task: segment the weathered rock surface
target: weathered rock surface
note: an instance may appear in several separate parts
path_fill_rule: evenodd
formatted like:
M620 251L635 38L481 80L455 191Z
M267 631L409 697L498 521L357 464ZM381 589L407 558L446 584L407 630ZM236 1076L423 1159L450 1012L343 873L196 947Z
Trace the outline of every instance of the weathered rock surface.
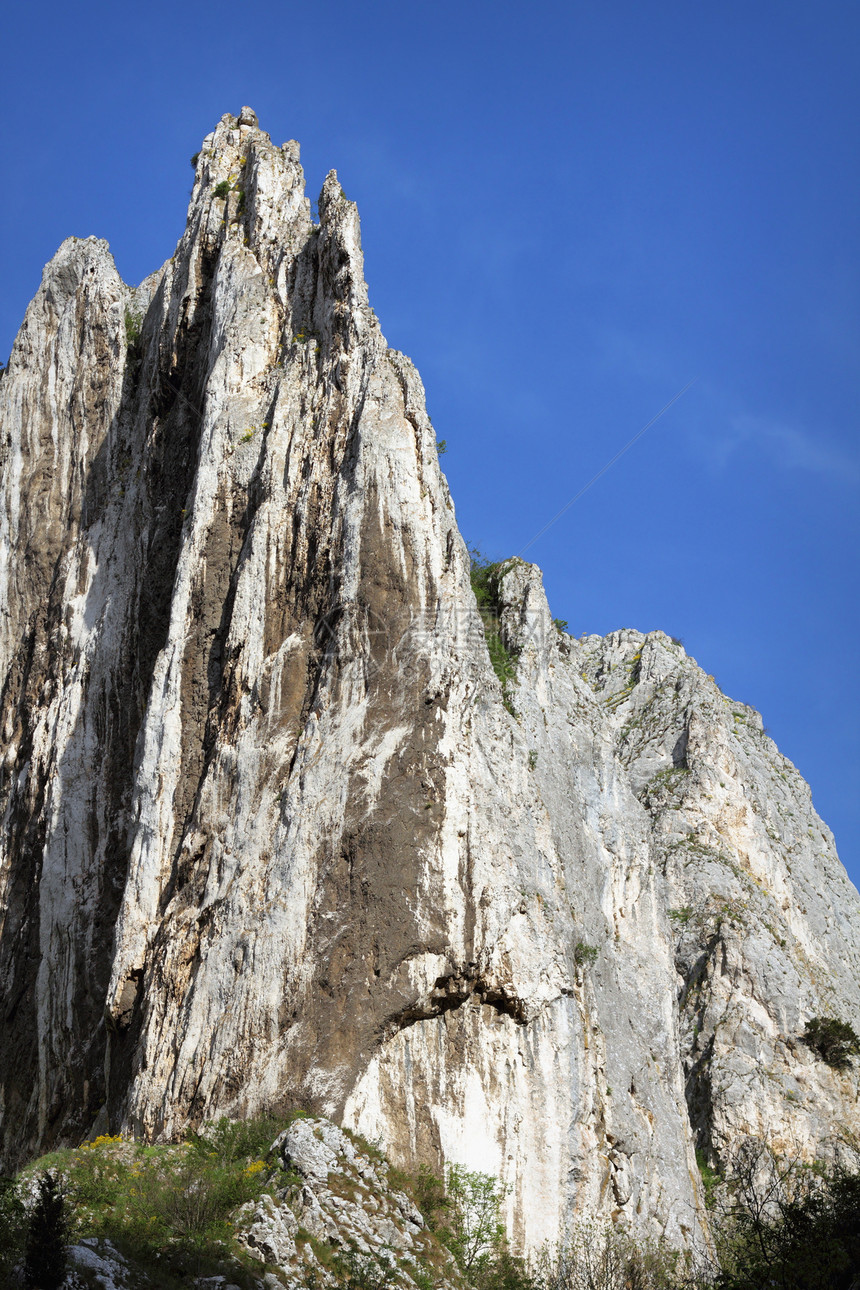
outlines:
M407 1287L428 1276L443 1290L462 1281L452 1256L429 1234L423 1217L407 1195L390 1184L388 1163L380 1157L375 1160L341 1129L323 1118L298 1119L275 1143L283 1168L298 1177L297 1182L242 1208L236 1215L235 1231L238 1241L254 1259L277 1268L297 1290L313 1272L325 1281L325 1265L317 1255L330 1252L395 1271L398 1283Z
M170 261L136 290L122 284L104 241L68 239L46 269L0 385L0 733L3 761L0 839L0 1112L6 1160L106 1127L168 1136L201 1119L304 1104L380 1140L396 1163L463 1161L508 1183L512 1235L526 1246L557 1239L579 1211L593 1208L689 1242L704 1225L695 1147L721 1158L748 1132L812 1154L856 1151L860 1129L857 1070L831 1071L799 1039L810 1015L836 1015L860 1028L860 904L801 778L765 735L755 712L726 698L669 637L629 631L574 640L554 629L536 567L510 562L498 589L507 640L518 656L512 715L491 666L419 376L406 358L388 347L366 297L357 212L330 173L313 224L295 142L275 148L247 108L203 141L184 235Z
M67 1248L68 1271L62 1290L79 1290L82 1284L102 1290L135 1290L150 1283L148 1279L133 1268L108 1240L87 1239Z

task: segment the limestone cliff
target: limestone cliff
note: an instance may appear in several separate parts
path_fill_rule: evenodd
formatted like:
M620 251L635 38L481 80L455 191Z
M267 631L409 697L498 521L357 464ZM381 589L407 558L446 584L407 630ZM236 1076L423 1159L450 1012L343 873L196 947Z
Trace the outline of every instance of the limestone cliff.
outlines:
M507 704L489 655L417 371L386 343L366 296L357 211L330 173L313 223L295 142L275 147L247 109L223 119L201 146L185 232L168 263L136 290L122 284L104 241L67 239L46 269L0 385L0 669L3 766L0 847L0 1112L6 1160L104 1128L168 1136L205 1117L305 1105L380 1140L396 1163L463 1161L507 1182L513 1237L527 1246L556 1239L579 1211L599 1209L688 1242L704 1228L696 1147L718 1161L750 1132L813 1154L855 1151L860 1131L857 1070L826 1067L799 1038L810 1015L836 1015L860 1027L860 904L799 776L763 732L757 714L730 699L663 633L571 638L553 627L536 567L510 561L498 582L499 611L518 672Z

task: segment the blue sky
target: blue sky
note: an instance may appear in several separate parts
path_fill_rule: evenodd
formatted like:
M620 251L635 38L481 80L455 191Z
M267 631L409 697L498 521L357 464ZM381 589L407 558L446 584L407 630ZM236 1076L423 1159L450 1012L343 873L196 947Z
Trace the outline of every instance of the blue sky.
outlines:
M276 142L298 137L312 197L331 166L360 208L370 295L390 343L411 355L422 374L464 534L495 557L517 552L688 380L697 382L526 554L543 567L552 609L574 632L661 628L677 636L731 696L757 706L777 743L805 774L855 883L860 882L860 743L855 646L858 639L860 258L860 10L855 2L699 2L435 3L225 4L154 0L145 6L30 4L5 16L0 55L5 181L0 216L0 357L5 359L44 264L67 234L105 236L127 281L137 282L169 256L183 228L192 154L222 113L250 103Z

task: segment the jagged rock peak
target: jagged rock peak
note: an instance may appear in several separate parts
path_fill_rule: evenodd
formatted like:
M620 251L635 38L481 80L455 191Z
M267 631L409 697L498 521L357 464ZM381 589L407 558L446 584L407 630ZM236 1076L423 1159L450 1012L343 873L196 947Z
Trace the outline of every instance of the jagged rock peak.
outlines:
M137 289L122 284L104 241L67 239L46 269L0 385L0 726L4 774L0 783L0 1124L5 1161L103 1129L169 1138L203 1119L302 1104L381 1141L397 1164L463 1162L506 1183L512 1237L522 1247L557 1241L579 1214L596 1211L687 1245L706 1238L695 1151L720 1166L750 1133L813 1155L851 1159L859 1136L857 1069L832 1069L801 1039L810 1016L832 1014L860 1027L860 904L800 776L768 739L752 709L734 702L664 633L571 637L554 626L537 567L514 560L500 566L481 614L415 367L387 344L367 300L357 211L330 172L313 222L295 142L276 148L246 109L221 121L199 150L186 228L173 256Z

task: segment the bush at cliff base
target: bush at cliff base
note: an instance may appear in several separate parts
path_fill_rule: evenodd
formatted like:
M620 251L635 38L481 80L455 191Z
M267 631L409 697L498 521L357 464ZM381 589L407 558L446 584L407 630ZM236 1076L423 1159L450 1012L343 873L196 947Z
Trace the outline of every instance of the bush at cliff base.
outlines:
M191 1136L185 1143L145 1146L119 1137L103 1136L74 1150L53 1152L22 1173L17 1189L7 1184L0 1223L8 1213L7 1231L0 1230L0 1244L20 1254L22 1242L22 1196L32 1189L33 1177L49 1168L59 1181L65 1195L69 1242L104 1237L141 1266L159 1269L159 1284L168 1284L171 1276L183 1283L184 1278L229 1268L232 1277L250 1285L234 1246L232 1216L239 1206L286 1180L278 1162L264 1158L284 1122L265 1118L232 1124L224 1119ZM40 1214L41 1193L28 1222L27 1250L36 1245L45 1221ZM43 1290L49 1290L49 1282L34 1281Z
M810 1183L799 1196L776 1196L772 1204L750 1203L747 1197L735 1209L722 1253L723 1269L715 1280L719 1290L758 1290L769 1285L784 1290L854 1290L860 1283L860 1174L839 1170L827 1177L811 1175Z
M504 1190L493 1177L454 1167L443 1180L425 1168L413 1175L389 1168L389 1186L409 1191L431 1230L455 1257L450 1284L478 1290L763 1290L856 1290L860 1276L860 1173L782 1162L759 1143L736 1157L729 1181L714 1173L712 1218L721 1264L700 1263L660 1242L626 1234L607 1221L580 1224L564 1247L530 1264L510 1252L501 1218ZM141 1284L162 1287L186 1285L196 1276L219 1273L247 1288L259 1284L260 1263L249 1262L233 1238L235 1210L250 1199L289 1188L297 1177L283 1171L269 1149L284 1122L263 1119L236 1124L222 1120L182 1143L147 1147L118 1137L102 1137L75 1150L56 1152L23 1171L16 1183L0 1182L0 1285L14 1285L13 1268L25 1268L29 1286L52 1290L62 1282L60 1259L64 1239L107 1238L147 1276ZM346 1249L333 1254L317 1290L392 1290L401 1281L394 1267ZM423 1284L418 1273L417 1290L434 1290Z
M68 1265L66 1255L67 1227L64 1198L58 1181L51 1173L45 1172L39 1180L36 1201L29 1216L24 1267L24 1281L29 1290L59 1290L65 1280Z

